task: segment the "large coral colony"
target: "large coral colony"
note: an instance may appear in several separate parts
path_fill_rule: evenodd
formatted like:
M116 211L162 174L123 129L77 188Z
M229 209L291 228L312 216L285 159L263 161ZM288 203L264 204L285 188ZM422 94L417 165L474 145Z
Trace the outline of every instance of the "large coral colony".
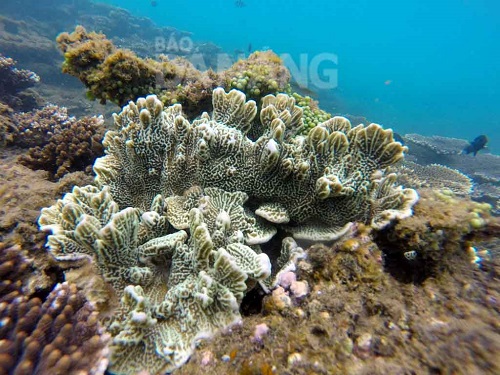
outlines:
M441 258L440 247L449 231L438 230L428 238L423 234L433 226L420 217L411 217L414 209L424 212L434 193L425 193L423 187L439 187L442 199L457 205L454 193L442 187L454 186L457 194L468 194L471 180L448 168L421 170L410 164L400 165L408 148L394 140L392 131L377 124L352 124L347 118L330 115L318 108L315 102L290 91L290 74L273 52L257 52L222 72L200 72L186 61L141 59L129 51L118 50L100 34L88 33L80 27L72 34L62 33L57 40L65 56L64 71L80 78L87 88L89 97L124 105L119 113L113 115L114 128L104 134L102 117L75 119L53 105L24 115L5 110L6 125L0 129L3 143L34 148L19 161L36 169L47 169L51 179L57 179L75 170L88 170L93 162L93 184L75 187L50 207L43 208L37 223L48 236L46 244L52 267L65 272L56 277L61 283L45 296L30 285L23 284L30 263L18 244L9 248L0 242L2 289L7 295L0 303L1 354L6 372L27 370L23 373L62 373L163 374L181 368L206 339L242 321L242 306L250 291L259 288L270 296L264 306L283 304L288 298L285 284L301 272L307 276L305 261L309 254L313 266L318 243L333 244L331 249L349 249L348 243L370 243L378 235L388 254L393 252L410 259L415 256ZM488 206L469 203L464 210L464 227L459 236L487 227ZM295 297L307 295L307 281L294 281ZM13 62L3 57L8 73L12 73ZM163 87L155 86L154 77L163 76ZM421 189L423 203L415 206L420 197L412 187ZM24 314L42 317L29 323ZM421 244L430 238L429 252ZM379 262L369 266L383 272ZM43 350L36 343L47 344Z
M320 241L334 240L345 234L353 223L360 221L381 229L393 219L408 217L417 198L416 191L395 185L395 174L386 173L388 168L402 158L405 147L392 139L392 132L375 124L352 127L347 118L335 117L317 125L305 136L300 135L303 125L303 110L286 94L269 95L263 98L260 108L241 91L218 88L213 91L213 113L204 113L192 122L183 117L181 104L166 107L153 95L129 103L114 119L117 130L107 131L103 142L106 155L95 162L96 186L76 187L50 208L43 209L39 222L43 229L52 231L47 244L57 260L73 267L93 261L105 281L109 283L121 304L106 324L112 336L110 369L113 373L132 374L145 368L154 373L172 371L188 359L197 340L240 320L239 306L246 291L258 282L265 288L272 287L280 270L290 269L302 251L293 238ZM282 238L280 254L266 254L264 250L273 237ZM248 138L248 133L259 134L255 139ZM270 256L277 259L271 267Z

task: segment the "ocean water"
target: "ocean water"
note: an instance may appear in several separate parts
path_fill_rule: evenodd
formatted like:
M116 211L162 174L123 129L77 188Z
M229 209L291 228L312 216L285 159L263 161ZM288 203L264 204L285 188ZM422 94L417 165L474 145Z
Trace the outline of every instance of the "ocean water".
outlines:
M233 0L157 0L157 6L152 6L150 0L123 0L107 2L130 10L133 14L149 17L160 25L171 26L191 32L195 41L211 41L230 53L236 50L247 51L250 44L252 49L270 48L284 57L288 65L295 70L294 78L317 93L322 108L333 113L361 115L403 134L416 132L426 135L436 135L472 139L480 134L488 135L490 152L500 153L500 29L498 25L500 2L493 0L380 0L318 0L314 1L280 0L243 0L245 7L237 7Z

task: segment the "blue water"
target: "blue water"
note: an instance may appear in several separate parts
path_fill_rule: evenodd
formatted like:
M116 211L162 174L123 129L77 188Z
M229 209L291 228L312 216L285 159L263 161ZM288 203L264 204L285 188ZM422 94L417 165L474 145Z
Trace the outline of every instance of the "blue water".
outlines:
M122 1L105 1L130 10L135 15L147 16L160 25L169 26L192 32L195 41L211 41L231 53L236 49L247 51L250 42L254 50L267 46L279 54L291 57L287 61L300 67L300 55L305 60L297 79L304 79L310 89L317 90L322 108L331 112L361 115L403 134L417 132L426 135L440 135L470 139L485 133L490 139L491 152L500 153L500 0L325 0L319 1L275 0L244 0L246 6L238 9L232 0L157 0L158 6L152 7L149 0L126 0ZM335 87L318 90L313 79L314 71L319 72L320 84L332 81L336 73ZM321 63L309 71L313 61Z

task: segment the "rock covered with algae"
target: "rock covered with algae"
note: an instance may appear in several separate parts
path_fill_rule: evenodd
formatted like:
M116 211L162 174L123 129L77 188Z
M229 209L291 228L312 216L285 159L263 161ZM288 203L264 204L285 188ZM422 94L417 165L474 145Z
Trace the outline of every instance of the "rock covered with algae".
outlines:
M204 113L192 123L186 119L179 104L165 108L154 95L131 102L114 118L117 130L108 131L103 142L107 153L94 164L97 186L75 188L55 205L43 210L39 222L42 229L52 231L47 244L58 263L75 268L93 262L102 277L110 286L119 305L106 325L113 338L110 370L115 373L130 374L145 370L155 373L171 371L185 363L199 340L240 320L239 306L246 291L258 282L265 288L275 283L269 276L293 268L302 251L291 236L283 238L280 255L272 271L270 258L262 249L279 232L301 239L326 241L337 239L348 231L354 221L362 221L379 230L395 219L410 216L418 195L414 190L395 185L396 174L387 173L387 168L402 159L405 148L392 138L392 132L375 124L353 127L346 118L335 117L319 124L305 136L300 135L304 129L303 113L293 98L283 94L265 96L260 109L240 91L219 88L213 91L213 114Z

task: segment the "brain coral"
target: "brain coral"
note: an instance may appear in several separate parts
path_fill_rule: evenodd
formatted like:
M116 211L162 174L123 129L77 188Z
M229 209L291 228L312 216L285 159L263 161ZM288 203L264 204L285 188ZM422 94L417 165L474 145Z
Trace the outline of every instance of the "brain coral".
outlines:
M97 187L75 188L54 206L44 209L39 220L42 229L51 230L47 245L57 261L76 266L92 260L121 303L106 327L113 334L111 372L130 374L144 369L154 373L171 371L185 362L199 339L240 319L239 306L246 290L257 282L270 285L271 261L259 246L269 242L279 230L283 241L274 274L282 267L288 268L301 251L293 239L282 234L287 233L299 239L333 240L344 234L356 220L382 228L395 218L408 217L417 198L416 191L395 185L396 174L386 173L388 168L402 158L405 148L393 140L391 132L375 124L353 127L346 118L335 117L317 125L304 137L303 111L292 98L284 94L264 96L260 109L240 91L219 88L213 91L213 114L204 113L191 123L186 119L179 104L164 108L162 102L152 95L130 103L114 118L117 130L107 132L103 143L107 153L94 164Z

